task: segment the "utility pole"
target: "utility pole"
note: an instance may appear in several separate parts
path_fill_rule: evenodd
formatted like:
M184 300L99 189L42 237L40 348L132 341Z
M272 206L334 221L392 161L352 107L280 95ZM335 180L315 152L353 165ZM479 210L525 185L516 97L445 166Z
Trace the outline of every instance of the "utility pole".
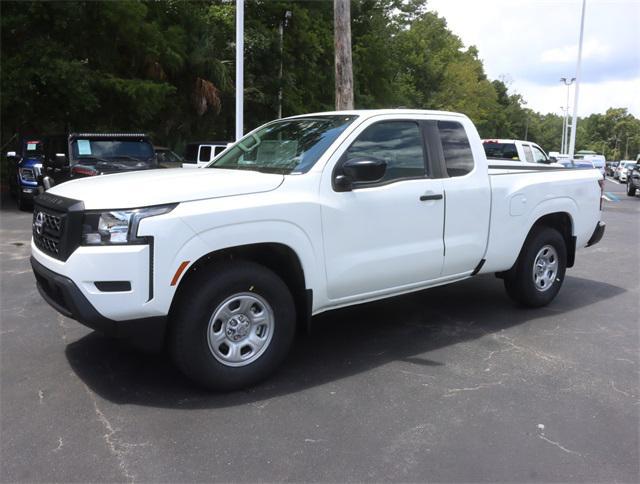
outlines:
M581 63L584 29L584 25L586 5L586 0L583 0L582 5L581 19L579 39L578 50L578 55L576 73L576 83L574 97L573 113L571 127L571 136L569 144L569 155L572 160L573 158L575 150L575 145L577 125L579 90L579 85L581 74Z
M629 158L628 153L629 137L628 135L626 139L625 150L625 160L628 160Z
M565 135L567 116L567 112L565 108L566 107L561 107L561 109L563 113L562 132L561 137L561 144L560 153L563 154L565 153Z
M235 101L236 118L235 135L236 141L242 138L243 134L243 106L244 84L244 68L243 70L244 52L244 0L236 0L236 87L236 97Z
M354 108L352 59L351 40L350 13L350 0L334 0L334 37L335 59L335 100L336 110L349 110Z
M566 108L564 117L563 130L563 147L561 151L564 155L567 152L568 138L569 123L568 119L569 109L569 103L570 87L577 78L572 78L569 80L563 76L560 80L562 82L567 86L566 103Z
M283 81L283 52L284 28L288 26L288 22L292 15L292 12L287 10L284 15L279 24L279 46L280 54L279 77L278 106L278 119L282 118Z

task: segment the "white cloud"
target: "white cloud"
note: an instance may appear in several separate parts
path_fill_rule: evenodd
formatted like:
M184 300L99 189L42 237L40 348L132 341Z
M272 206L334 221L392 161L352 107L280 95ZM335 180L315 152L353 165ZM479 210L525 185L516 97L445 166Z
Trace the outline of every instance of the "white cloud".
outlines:
M574 44L550 49L543 51L540 56L541 63L567 63L576 62L578 51L578 45ZM583 61L587 61L591 59L603 59L610 55L611 49L610 45L602 43L600 40L593 38L583 44L583 48L582 57Z
M428 0L428 6L446 19L450 29L468 45L477 45L488 76L493 79L509 78L511 88L526 99L530 108L543 112L558 112L565 101L566 91L559 81L560 77L576 77L577 47L582 0ZM640 0L587 0L579 106L580 116L602 111L611 106L627 108L640 118L640 37L637 32L640 21Z

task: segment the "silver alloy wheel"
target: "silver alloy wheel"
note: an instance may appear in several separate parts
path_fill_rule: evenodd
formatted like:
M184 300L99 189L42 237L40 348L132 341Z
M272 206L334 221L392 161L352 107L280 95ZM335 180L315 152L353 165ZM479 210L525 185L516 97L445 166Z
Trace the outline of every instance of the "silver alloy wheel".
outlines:
M222 364L232 367L238 367L247 365L255 361L262 355L269 345L273 336L275 319L272 308L264 298L254 293L245 292L232 295L224 300L214 311L207 328L208 345L214 357Z
M544 245L539 251L535 258L533 266L533 278L535 286L537 290L543 292L549 289L553 284L556 278L558 271L558 255L556 249L550 245Z

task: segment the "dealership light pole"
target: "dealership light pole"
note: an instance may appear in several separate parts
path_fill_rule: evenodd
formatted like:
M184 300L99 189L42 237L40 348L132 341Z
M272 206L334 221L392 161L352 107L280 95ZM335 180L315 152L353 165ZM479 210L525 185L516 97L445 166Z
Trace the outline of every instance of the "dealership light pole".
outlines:
M579 85L581 73L581 61L583 41L586 0L583 0L582 4L582 8L580 30L578 49L578 55L576 73L576 83L574 95L573 112L571 127L571 135L569 143L569 149L568 153L570 158L573 159L575 149L575 145L577 125L578 101L579 91Z
M243 58L244 44L243 40L244 32L244 0L236 0L236 87L236 118L235 137L238 141L243 135L243 101L244 85Z
M569 104L570 87L577 78L571 78L570 80L564 77L559 80L567 86L566 103L566 108L564 111L565 115L564 116L563 128L562 139L562 145L561 152L565 155L567 151L568 137L568 132L569 126L568 122Z

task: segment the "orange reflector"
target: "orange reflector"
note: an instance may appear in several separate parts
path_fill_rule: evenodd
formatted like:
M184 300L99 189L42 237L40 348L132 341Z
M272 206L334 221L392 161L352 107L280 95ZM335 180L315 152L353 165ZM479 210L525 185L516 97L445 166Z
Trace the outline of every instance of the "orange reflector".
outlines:
M180 278L183 272L186 268L189 265L190 261L183 261L178 268L171 282L170 286L175 286Z

